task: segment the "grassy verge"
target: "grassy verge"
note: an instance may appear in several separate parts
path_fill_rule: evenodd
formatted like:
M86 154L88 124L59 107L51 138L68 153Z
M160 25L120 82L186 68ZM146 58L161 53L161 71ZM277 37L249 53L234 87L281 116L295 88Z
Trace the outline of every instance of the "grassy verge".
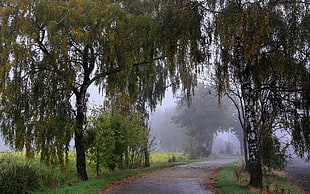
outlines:
M273 171L268 173L264 175L263 179L263 183L264 187L262 190L253 189L248 187L249 179L249 174L243 171L240 173L240 177L238 182L236 176L236 167L241 166L241 161L237 161L223 167L219 171L217 175L214 179L215 183L213 184L216 189L216 193L227 194L237 194L260 193L281 193L300 194L302 193L299 188L295 185L291 179L287 177L284 171Z
M232 163L231 163L222 167L219 171L217 175L214 179L215 183L212 185L214 185L216 189L216 193L231 194L242 194L253 193L255 192L250 192L246 187L239 184L238 183L235 174L235 168L240 165L241 161L237 161Z

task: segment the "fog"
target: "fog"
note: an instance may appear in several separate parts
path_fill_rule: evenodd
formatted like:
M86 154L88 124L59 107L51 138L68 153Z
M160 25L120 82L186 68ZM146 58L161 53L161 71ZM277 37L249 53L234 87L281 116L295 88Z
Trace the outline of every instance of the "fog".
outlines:
M0 151L9 151L10 150L9 147L5 146L1 135L0 142Z
M155 142L157 143L154 148L155 151L164 152L182 152L182 153L186 152L186 148L190 145L190 138L187 134L185 128L178 127L171 119L175 113L176 104L173 104L167 108L165 106L161 106L150 116L150 120L149 122L151 130L151 134L154 139L155 136ZM235 135L231 132L227 131L228 132L218 132L213 140L212 153L216 154L220 154L225 152L227 148L226 145L230 145L232 150L231 151L232 154L241 154L240 142Z
M194 141L198 141L190 135L188 129L181 127L174 122L173 117L175 117L177 113L177 98L172 95L171 91L168 91L166 96L161 105L156 108L156 111L150 114L149 124L151 129L151 138L155 138L155 144L151 150L162 152L188 152L192 145ZM231 124L235 126L228 126L227 129L212 129L213 131L217 131L212 139L207 141L211 141L212 145L212 153L217 154L225 153L234 154L240 154L242 153L239 139L234 135L234 131L230 130L232 128L237 126L239 124ZM213 122L209 124L212 126L217 126L223 121L216 117ZM218 106L213 104L212 107L203 110L206 111L214 112L214 107ZM207 125L204 132L203 128L201 133L211 133ZM205 142L201 145L197 145L202 147L208 142ZM192 120L196 120L195 115L194 114ZM228 116L223 115L223 120ZM198 125L200 121L198 119L196 123ZM215 104L218 102L215 100Z
M229 152L231 151L231 154L236 154L240 155L242 151L241 152L240 142L234 134L230 132L219 132L216 137L213 143L213 146L212 153L216 154L220 154L225 152ZM231 148L231 150L226 150L227 149L228 149ZM229 147L230 146L232 147Z

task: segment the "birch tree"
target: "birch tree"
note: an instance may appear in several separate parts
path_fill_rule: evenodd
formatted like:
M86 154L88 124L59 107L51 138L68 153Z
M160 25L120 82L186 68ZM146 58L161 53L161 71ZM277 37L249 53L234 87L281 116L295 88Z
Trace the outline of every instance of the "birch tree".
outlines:
M309 83L309 11L309 4L305 1L252 1L234 0L232 1L208 1L202 5L213 22L206 23L213 40L213 57L216 70L215 74L218 91L220 96L226 93L237 96L236 105L240 105L239 116L246 139L248 151L248 166L251 177L249 185L258 188L262 188L262 173L260 147L265 141L261 138L262 134L274 134L275 130L283 130L292 135L291 144L295 146L296 152L301 156L309 156L309 139L309 94L310 90Z

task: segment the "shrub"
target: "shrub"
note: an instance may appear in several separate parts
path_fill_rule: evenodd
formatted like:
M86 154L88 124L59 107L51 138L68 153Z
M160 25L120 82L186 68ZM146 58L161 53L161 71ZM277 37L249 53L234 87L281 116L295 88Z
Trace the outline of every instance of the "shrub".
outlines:
M95 164L96 170L98 176L101 168L107 168L111 171L117 168L120 169L130 169L148 166L148 159L149 155L148 150L149 129L145 125L144 121L140 113L133 113L125 116L119 113L115 112L95 110L88 129L86 133L86 139L88 151L88 156L91 162Z
M171 158L169 155L168 159L168 163L176 162L176 158L174 154Z
M36 190L40 190L44 189L48 187L55 187L57 184L57 182L53 175L51 175L48 171L44 169L39 167L38 165L34 165L28 162L27 163L23 162L18 163L16 158L6 157L0 159L0 188L1 194L12 194L29 193Z
M27 164L24 165L13 165L8 168L4 169L1 169L0 176L0 186L2 193L27 193L27 191L32 191L38 188L37 177L36 169Z

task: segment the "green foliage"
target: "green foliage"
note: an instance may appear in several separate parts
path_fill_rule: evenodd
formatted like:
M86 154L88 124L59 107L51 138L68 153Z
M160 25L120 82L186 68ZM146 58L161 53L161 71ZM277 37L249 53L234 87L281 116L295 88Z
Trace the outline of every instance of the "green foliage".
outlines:
M0 187L1 193L13 194L22 193L28 193L36 190L40 190L48 188L53 188L58 186L58 181L54 175L50 171L46 170L32 162L20 162L17 158L7 155L1 154L0 163Z
M1 192L4 193L24 193L27 191L32 191L38 188L37 182L38 178L36 174L36 169L28 165L24 165L22 166L16 165L18 166L11 166L5 169L1 172L0 184Z
M126 117L117 113L109 112L104 112L98 111L91 121L91 126L87 132L88 136L88 145L91 161L95 162L97 168L100 169L100 165L107 168L112 171L116 168L124 169L141 167L144 165L145 157L145 151L147 151L148 139L148 129L142 125L141 115L139 114L132 113Z
M289 157L286 152L289 145L288 144L283 146L279 141L279 140L275 135L271 134L273 132L269 129L265 129L261 132L261 136L260 138L262 142L261 143L259 151L260 151L261 156L262 160L261 161L264 166L269 170L273 169L278 170L283 170L286 165L287 161Z

